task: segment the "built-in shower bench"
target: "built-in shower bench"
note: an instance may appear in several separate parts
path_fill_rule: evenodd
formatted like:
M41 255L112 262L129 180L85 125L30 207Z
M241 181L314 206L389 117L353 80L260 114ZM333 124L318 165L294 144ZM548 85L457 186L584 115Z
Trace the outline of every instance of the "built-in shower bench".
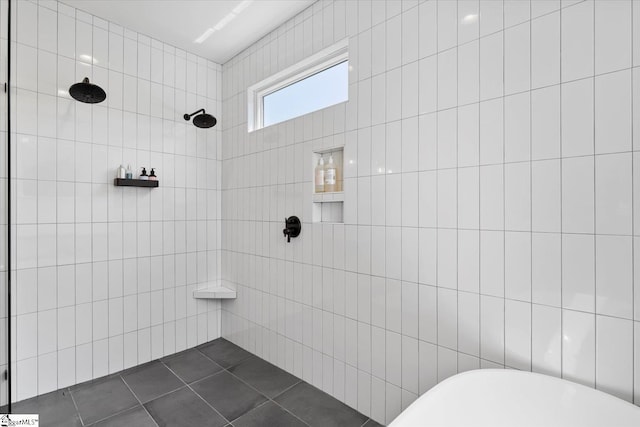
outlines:
M196 288L193 292L193 297L197 299L236 299L236 291L233 284L224 280L214 280L216 281L205 282L197 284Z

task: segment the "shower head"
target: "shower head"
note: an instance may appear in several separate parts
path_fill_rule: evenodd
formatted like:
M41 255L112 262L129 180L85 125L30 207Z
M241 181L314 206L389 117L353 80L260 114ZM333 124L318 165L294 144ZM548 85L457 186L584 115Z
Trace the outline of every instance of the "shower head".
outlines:
M206 113L204 109L201 109L191 114L184 114L184 120L189 121L193 115L197 115L193 119L193 123L196 127L201 128L210 128L216 125L217 121L216 118L211 115Z
M72 97L78 101L85 103L93 104L103 102L106 98L106 94L104 90L97 85L90 83L88 77L85 77L82 82L73 84L69 89L69 93Z

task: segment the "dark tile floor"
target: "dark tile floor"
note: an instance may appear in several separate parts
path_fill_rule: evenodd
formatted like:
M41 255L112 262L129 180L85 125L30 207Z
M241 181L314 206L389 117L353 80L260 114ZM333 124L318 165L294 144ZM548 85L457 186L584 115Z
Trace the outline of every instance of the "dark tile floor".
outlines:
M17 403L13 407L13 413L39 413L41 426L80 427L84 426L117 427L141 427L234 426L239 427L270 426L287 427L308 426L375 427L377 423L309 384L223 339L218 339L204 345L109 376Z

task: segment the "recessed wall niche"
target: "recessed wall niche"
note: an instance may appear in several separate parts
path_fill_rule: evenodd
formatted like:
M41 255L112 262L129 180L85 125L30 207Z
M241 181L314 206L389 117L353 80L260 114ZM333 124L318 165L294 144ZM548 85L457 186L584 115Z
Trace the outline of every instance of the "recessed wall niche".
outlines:
M312 155L312 179L311 190L313 193L312 222L338 223L343 223L344 202L343 181L343 169L344 147L340 146L314 151ZM324 173L319 174L323 177L324 185L319 187L316 185L317 177L317 170L321 159L323 159L324 165ZM329 162L332 158L332 163L335 168L335 172L328 171Z

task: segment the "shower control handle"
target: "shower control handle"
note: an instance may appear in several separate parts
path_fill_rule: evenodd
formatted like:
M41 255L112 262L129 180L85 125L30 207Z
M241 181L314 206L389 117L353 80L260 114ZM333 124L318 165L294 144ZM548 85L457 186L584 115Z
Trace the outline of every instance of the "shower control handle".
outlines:
M287 241L289 244L291 237L295 238L300 234L301 228L301 224L300 219L296 216L292 216L285 219L285 227L283 230L283 235L287 237Z

